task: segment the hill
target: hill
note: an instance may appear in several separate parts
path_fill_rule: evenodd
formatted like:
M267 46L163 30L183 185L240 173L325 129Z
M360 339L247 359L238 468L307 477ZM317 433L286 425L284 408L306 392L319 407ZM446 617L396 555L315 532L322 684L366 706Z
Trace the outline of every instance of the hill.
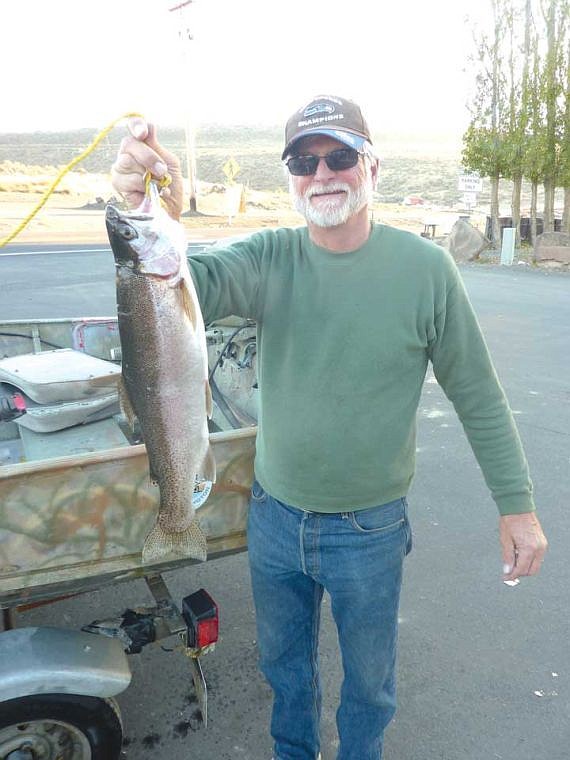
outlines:
M457 176L460 166L460 151L459 140L451 140L446 136L419 137L411 135L377 134L374 143L382 161L377 200L383 203L400 203L406 196L417 195L432 203L440 205L452 205L458 202L460 194L457 188ZM287 190L287 180L280 161L282 146L282 129L277 127L227 126L214 124L201 127L196 133L195 144L198 178L204 182L220 183L225 181L223 166L231 156L241 166L237 181L255 190L264 191ZM0 133L0 164L9 161L32 167L57 167L65 165L80 153L97 135L96 129L82 129L65 132ZM117 152L125 128L115 129L81 165L86 172L107 174ZM160 138L164 145L185 160L186 152L184 129L160 128Z

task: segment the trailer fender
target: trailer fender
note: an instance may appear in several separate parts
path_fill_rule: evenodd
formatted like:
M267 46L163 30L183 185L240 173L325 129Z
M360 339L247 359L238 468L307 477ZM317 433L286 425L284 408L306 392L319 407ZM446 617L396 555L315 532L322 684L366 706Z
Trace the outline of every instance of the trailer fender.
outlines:
M0 702L31 695L48 693L71 694L99 697L111 697L125 690L130 683L131 674L123 648L118 640L67 629L51 627L27 627L0 632Z

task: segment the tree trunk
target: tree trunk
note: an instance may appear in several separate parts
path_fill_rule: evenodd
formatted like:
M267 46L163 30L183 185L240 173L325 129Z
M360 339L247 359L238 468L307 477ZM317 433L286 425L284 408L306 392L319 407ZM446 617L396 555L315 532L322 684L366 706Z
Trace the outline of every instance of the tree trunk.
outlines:
M562 231L567 234L570 234L570 187L564 187L564 206L562 222Z
M491 212L492 234L492 244L495 249L501 249L501 233L499 219L499 176L495 176L490 178L491 188Z
M544 170L544 190L545 194L544 205L544 232L554 232L554 198L556 183L556 175L558 170L557 147L557 103L560 87L558 76L558 60L560 43L557 37L557 14L558 0L550 0L542 6L546 24L547 42L544 77L545 137L546 160Z
M531 244L534 250L537 234L537 209L538 187L538 183L534 180L531 185L530 221L530 228Z
M512 214L512 226L516 229L515 238L515 247L519 247L521 242L520 225L520 221L521 215L520 210L521 202L522 176L518 175L513 178L512 209L511 216Z
M554 232L554 195L555 191L553 179L549 177L544 180L544 202L543 225L543 232Z

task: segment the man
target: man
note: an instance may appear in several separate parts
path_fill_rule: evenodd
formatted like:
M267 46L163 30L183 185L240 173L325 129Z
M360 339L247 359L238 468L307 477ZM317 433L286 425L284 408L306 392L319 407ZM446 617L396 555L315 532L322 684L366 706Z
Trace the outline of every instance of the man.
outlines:
M328 591L338 631L344 674L337 724L340 742L337 760L377 760L381 757L384 731L395 711L395 668L398 606L404 556L412 548L406 497L414 471L415 417L429 360L438 380L454 404L499 510L505 581L538 573L547 543L535 514L527 465L515 425L458 272L450 256L436 245L413 234L370 222L369 205L378 170L368 127L357 104L337 96L318 96L288 120L283 158L288 168L293 202L306 219L306 228L262 231L224 250L192 257L190 262L206 323L234 313L258 322L259 430L248 529L249 558L257 619L260 665L275 694L271 726L276 760L315 760L319 755L320 690L317 657L320 606L324 590ZM114 187L133 205L142 201L146 169L160 179L167 171L174 179L163 195L171 216L179 217L182 200L179 162L158 144L153 128L135 119L113 168Z

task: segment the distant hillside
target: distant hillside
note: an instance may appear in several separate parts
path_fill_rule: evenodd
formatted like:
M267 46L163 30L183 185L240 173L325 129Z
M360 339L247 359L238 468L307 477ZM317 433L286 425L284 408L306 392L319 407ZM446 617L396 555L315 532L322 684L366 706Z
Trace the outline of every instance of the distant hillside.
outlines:
M421 140L403 135L378 135L374 142L382 159L381 176L377 199L382 202L401 202L407 195L420 195L429 201L440 204L454 204L461 198L457 186L460 155L459 150L449 139L425 138ZM221 182L225 180L223 165L232 156L242 168L237 180L257 190L268 191L288 187L280 160L283 135L282 128L208 125L200 128L196 135L196 154L199 179L208 182ZM0 162L13 161L32 166L63 166L81 153L91 142L97 133L93 128L65 132L0 133ZM81 165L87 172L108 172L124 134L124 128L116 128ZM183 129L160 128L160 139L164 145L185 160L185 139Z

